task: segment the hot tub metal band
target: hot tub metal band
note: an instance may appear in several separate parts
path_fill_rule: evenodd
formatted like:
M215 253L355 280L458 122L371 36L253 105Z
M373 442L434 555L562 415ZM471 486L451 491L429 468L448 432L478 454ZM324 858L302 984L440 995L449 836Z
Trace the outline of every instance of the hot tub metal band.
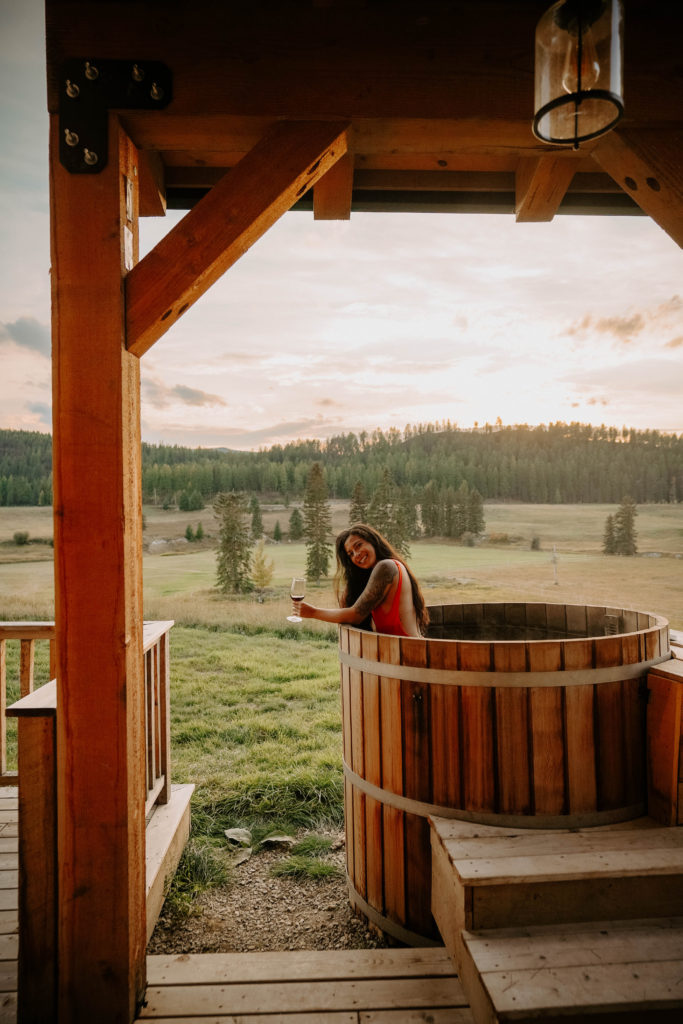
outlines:
M369 782L357 773L343 760L343 771L345 776L354 787L366 795L387 806L422 817L439 817L504 828L545 829L573 830L580 828L611 824L632 820L643 815L645 810L644 802L610 810L579 814L553 815L522 815L473 811L428 803L403 796Z
M650 667L672 659L670 652L647 661L600 668L569 670L517 672L475 671L418 667L385 663L357 656L344 651L339 651L339 661L351 669L382 678L461 686L516 687L533 688L598 684L622 681L646 674Z
M444 943L412 931L380 913L363 899L356 889L347 873L347 881L351 903L364 914L367 919L379 927L383 932L392 936L407 945L413 947L441 947Z

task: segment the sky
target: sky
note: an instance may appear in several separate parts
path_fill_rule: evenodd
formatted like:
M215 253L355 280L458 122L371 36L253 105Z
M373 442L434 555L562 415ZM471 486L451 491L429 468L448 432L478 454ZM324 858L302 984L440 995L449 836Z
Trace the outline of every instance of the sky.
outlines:
M297 440L446 420L466 428L500 419L504 424L573 421L683 433L683 252L649 217L556 217L551 224L516 224L512 215L354 213L348 222L314 222L311 213L288 213L142 358L142 437L147 442L252 449ZM42 0L0 0L0 428L51 431L49 224L43 11ZM141 253L147 252L183 214L141 220Z

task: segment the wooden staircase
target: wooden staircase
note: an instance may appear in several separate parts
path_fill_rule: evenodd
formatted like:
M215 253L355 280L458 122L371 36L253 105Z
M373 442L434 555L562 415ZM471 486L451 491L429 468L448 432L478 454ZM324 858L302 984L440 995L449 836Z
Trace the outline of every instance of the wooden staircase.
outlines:
M648 818L617 826L571 831L514 830L441 819L432 819L432 910L478 1024L508 1021L572 1021L595 1016L601 1021L683 1019L683 829L662 827Z

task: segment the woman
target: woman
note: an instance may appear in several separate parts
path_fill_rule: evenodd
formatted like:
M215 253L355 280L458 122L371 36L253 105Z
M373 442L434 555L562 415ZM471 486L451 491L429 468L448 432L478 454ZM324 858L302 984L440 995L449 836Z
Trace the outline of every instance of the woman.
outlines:
M296 612L303 618L314 618L322 621L357 626L395 635L419 637L426 632L429 619L423 596L416 579L389 542L375 528L359 523L340 533L336 540L337 572L335 579L335 590L340 605L339 609L318 608L303 601L294 603Z

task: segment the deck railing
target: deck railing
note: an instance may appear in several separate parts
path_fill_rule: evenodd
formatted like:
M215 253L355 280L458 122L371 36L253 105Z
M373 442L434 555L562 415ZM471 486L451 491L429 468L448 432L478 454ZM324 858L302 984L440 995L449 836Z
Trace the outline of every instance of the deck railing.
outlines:
M19 656L19 696L24 698L34 691L34 683L36 642L49 642L49 679L54 678L56 667L55 631L54 623L46 622L0 622L0 786L17 785L17 771L7 769L8 751L7 728L7 643L18 643L20 647Z
M169 675L169 631L173 624L173 620L145 622L143 629L147 794L145 812L148 817L155 804L167 803L170 796L170 698ZM49 642L48 680L54 679L56 668L55 627L53 622L0 622L0 786L17 785L18 772L7 768L7 644L14 642L20 644L18 672L20 698L24 698L35 691L35 655L37 642ZM53 706L54 695L45 691L49 707Z
M19 769L17 773L3 773L3 785L19 783L19 818L22 823L19 838L19 930L21 937L18 984L18 1019L29 1024L47 1024L56 1020L57 946L57 816L56 747L57 682L54 678L34 691L33 678L34 644L37 639L50 640L50 673L55 669L54 623L0 623L0 653L2 677L2 712L1 731L4 751L7 716L16 718L18 727ZM170 747L169 632L174 621L145 622L143 633L147 794L145 811L148 818L155 804L168 803L171 794ZM21 644L19 676L22 698L9 708L5 708L5 641L16 640Z

